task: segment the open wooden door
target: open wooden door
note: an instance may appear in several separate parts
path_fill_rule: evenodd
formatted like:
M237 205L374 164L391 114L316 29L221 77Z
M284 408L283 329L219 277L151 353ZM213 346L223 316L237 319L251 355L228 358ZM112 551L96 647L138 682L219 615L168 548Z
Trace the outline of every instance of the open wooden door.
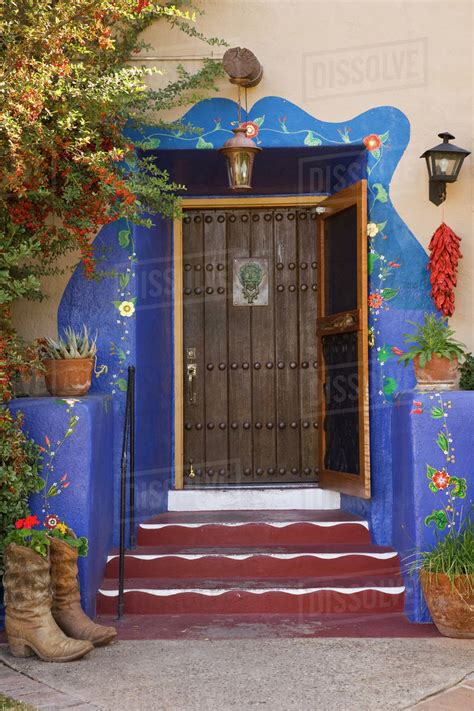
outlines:
M361 181L327 198L321 205L325 210L318 222L320 281L318 309L318 342L320 370L319 389L321 446L320 451L320 483L322 487L366 498L370 497L369 404L368 397L368 301L367 248L367 181Z

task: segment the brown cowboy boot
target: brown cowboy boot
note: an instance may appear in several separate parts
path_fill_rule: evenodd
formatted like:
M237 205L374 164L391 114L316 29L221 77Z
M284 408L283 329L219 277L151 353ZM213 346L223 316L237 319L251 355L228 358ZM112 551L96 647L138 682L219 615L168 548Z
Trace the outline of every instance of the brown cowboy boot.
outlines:
M52 614L59 627L68 635L80 640L89 640L95 646L103 646L111 642L117 636L116 628L102 626L94 623L84 612L81 606L77 564L78 550L59 538L51 537L50 542L51 574L53 594Z
M6 548L4 554L5 571L4 580L6 616L5 623L11 654L16 657L24 657L36 655L44 661L55 662L66 662L81 658L94 648L90 642L68 638L58 627L51 614L52 597L49 559L40 555L30 548L11 543Z

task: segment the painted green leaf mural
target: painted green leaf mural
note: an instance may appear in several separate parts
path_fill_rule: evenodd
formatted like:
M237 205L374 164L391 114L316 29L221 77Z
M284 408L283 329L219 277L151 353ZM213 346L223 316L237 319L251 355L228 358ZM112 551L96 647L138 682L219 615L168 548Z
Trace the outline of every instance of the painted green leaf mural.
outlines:
M378 253L374 252L370 252L368 256L368 272L370 276L373 273L376 262L380 259L380 255Z
M371 151L371 153L372 157L376 160L378 160L380 158L381 152L379 148L377 148Z
M130 275L129 273L125 273L120 275L119 280L120 286L123 290L127 286L130 280Z
M140 145L143 150L153 150L159 147L161 143L161 140L157 137L150 137Z
M451 477L450 479L450 483L455 485L452 491L452 495L458 498L465 498L467 491L467 483L465 478Z
M125 392L127 389L127 383L126 379L122 378L118 378L116 382L118 387L120 390Z
M377 223L376 224L379 232L383 231L387 223L387 221L383 221L385 222Z
M256 124L259 128L260 127L263 125L265 119L265 115L263 115L252 120L252 122Z
M212 142L206 141L201 135L198 139L196 146L197 149L211 149L214 147Z
M123 248L127 247L129 245L130 241L130 230L126 229L119 231L118 235L118 239L119 245Z
M436 472L437 470L431 466L427 464L426 467L426 474L427 478L431 479Z
M389 131L388 131L384 133L379 135L379 137L382 143L386 143L389 137Z
M444 454L447 454L449 450L449 445L448 440L446 436L443 432L439 432L438 436L437 437L436 442L441 450Z
M447 516L444 510L433 510L433 512L425 518L425 523L428 527L433 522L439 530L443 530L447 527L448 521Z
M399 289L391 288L384 288L381 292L382 296L385 301L388 301L392 299L398 295L399 291Z
M396 390L398 385L396 379L388 376L384 378L383 383L383 388L382 386L383 391L386 396L391 396Z
M313 131L308 131L306 137L305 135L304 144L307 145L312 146L316 146L321 145L322 142L320 138L315 135Z
M392 357L393 355L392 349L387 344L383 344L377 354L377 358L379 363L385 363L388 359Z
M375 196L375 200L380 201L378 202L386 203L388 199L387 192L383 185L380 183L374 183L373 188L376 192Z
M442 408L440 407L435 406L431 408L430 412L430 416L434 419L440 419L444 417L444 413Z

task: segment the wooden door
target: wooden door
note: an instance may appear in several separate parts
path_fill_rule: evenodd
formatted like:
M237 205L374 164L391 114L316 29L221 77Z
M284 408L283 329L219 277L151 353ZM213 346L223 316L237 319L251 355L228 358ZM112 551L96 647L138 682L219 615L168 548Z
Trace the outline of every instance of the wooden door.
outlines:
M321 205L325 210L318 221L318 239L320 274L320 284L318 304L318 333L320 370L321 433L320 456L320 486L366 498L370 497L370 464L368 386L367 201L366 182L362 181L326 199Z
M185 487L317 482L318 473L318 374L316 329L317 309L317 273L316 214L313 209L297 208L188 210L183 219L182 263L183 293L183 367L184 435L183 477Z

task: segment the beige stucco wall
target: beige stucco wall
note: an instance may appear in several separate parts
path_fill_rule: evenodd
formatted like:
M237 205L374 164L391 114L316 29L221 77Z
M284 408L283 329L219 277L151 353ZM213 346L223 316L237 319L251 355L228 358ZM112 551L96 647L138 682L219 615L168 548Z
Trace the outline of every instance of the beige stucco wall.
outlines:
M273 95L287 98L321 120L342 122L374 106L393 105L405 113L411 123L411 140L393 179L391 195L395 208L423 245L427 247L431 235L443 218L443 207L437 208L428 201L428 184L425 163L418 158L422 152L438 142L437 132L448 130L456 136L455 143L473 151L473 4L469 1L447 0L440 2L413 0L406 2L375 0L371 2L324 0L206 0L198 3L206 12L196 23L205 34L224 37L231 46L248 46L264 65L265 75L260 85L249 91L249 106L262 96ZM464 258L460 264L456 314L452 322L461 340L474 350L473 318L474 294L472 283L474 275L473 172L472 155L466 160L458 183L448 186L448 198L444 205L444 220L462 237ZM173 64L168 57L187 57L211 53L212 49L160 23L147 31L146 38L155 48L152 54L165 60L148 62L166 70L168 78L173 78ZM39 305L21 304L15 309L19 329L27 338L54 331L54 312L67 280L64 276L48 282L49 301ZM222 96L235 98L235 88L223 80L220 84ZM328 75L332 68L336 72L332 85ZM339 72L349 65L348 78ZM354 59L360 72L350 68ZM223 50L214 49L214 54L221 55ZM191 69L197 62L187 62Z

